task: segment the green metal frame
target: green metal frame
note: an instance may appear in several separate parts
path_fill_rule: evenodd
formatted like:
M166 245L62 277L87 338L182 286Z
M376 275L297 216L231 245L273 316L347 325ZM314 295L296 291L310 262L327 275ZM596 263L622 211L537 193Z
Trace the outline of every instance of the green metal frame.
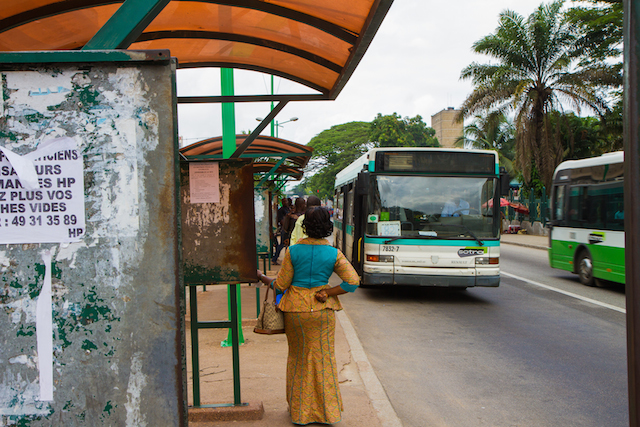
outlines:
M81 50L108 49L126 49L142 34L144 30L171 0L126 0L107 22Z
M146 51L124 50L94 50L90 51L44 51L22 52L0 52L0 63L5 64L33 64L62 63L83 62L87 63L98 62L128 62L169 61L171 58L168 50L150 50Z
M197 293L197 286L203 285L188 285L190 293L191 344L192 350L193 394L193 403L194 407L214 407L237 406L245 406L249 404L241 402L240 377L239 373L240 365L239 355L240 327L239 322L237 292L239 288L237 284L232 284L228 293L229 297L230 317L229 321L212 321L198 322ZM201 405L199 369L199 329L229 328L231 332L232 361L233 365L234 404Z

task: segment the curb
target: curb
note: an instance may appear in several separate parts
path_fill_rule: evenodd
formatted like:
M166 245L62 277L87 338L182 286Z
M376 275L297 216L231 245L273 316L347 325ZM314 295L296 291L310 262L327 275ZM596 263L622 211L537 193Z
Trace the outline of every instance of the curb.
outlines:
M548 246L545 246L530 244L515 242L505 241L501 240L500 244L506 244L531 248L536 249L548 251Z
M348 316L344 310L335 312L345 334L352 356L364 385L367 394L375 411L383 427L402 427L402 424L391 404L385 391L371 365L353 326Z
M262 420L264 413L263 403L258 401L250 401L246 404L239 405L225 404L218 406L207 407L206 405L197 408L191 407L188 408L188 420L189 424L208 423L222 421L245 421Z

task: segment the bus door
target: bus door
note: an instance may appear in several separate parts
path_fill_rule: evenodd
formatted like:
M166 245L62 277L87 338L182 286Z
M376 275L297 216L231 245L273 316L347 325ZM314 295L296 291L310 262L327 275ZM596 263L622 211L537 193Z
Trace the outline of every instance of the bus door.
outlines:
M366 212L368 204L369 178L369 174L361 171L358 175L355 186L352 221L353 225L353 243L351 257L351 261L358 274L362 275L364 260L364 239L366 224Z
M354 226L353 216L354 210L354 203L355 189L353 183L346 185L344 209L343 238L341 250L353 264L352 251L354 242L353 238Z
M346 256L345 250L346 218L345 212L346 208L346 195L349 187L346 185L339 188L336 192L336 197L334 209L334 220L335 222L334 227L336 230L334 240L334 247L339 248Z

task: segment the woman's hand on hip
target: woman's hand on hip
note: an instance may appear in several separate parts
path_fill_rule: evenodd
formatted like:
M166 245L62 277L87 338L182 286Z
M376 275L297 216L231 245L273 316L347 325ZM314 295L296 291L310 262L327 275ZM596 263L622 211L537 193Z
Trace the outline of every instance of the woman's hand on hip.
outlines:
M316 292L314 296L315 296L316 300L323 303L327 301L328 296L327 292L325 290L321 290L317 292Z

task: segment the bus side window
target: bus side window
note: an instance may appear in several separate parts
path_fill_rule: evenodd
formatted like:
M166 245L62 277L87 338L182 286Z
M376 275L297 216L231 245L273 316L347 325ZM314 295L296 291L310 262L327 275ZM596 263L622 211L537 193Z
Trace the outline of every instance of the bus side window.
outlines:
M584 191L584 187L576 186L571 186L569 193L569 204L568 217L569 225L580 226L584 221L583 215Z
M624 231L624 204L622 183L619 185L611 189L606 199L606 229Z
M344 220L344 224L354 225L354 220L353 216L354 212L354 195L355 191L352 187L347 194L346 198L346 202Z
M554 217L553 219L561 223L565 220L564 214L565 204L565 188L564 184L563 186L556 186L553 203L554 209Z

